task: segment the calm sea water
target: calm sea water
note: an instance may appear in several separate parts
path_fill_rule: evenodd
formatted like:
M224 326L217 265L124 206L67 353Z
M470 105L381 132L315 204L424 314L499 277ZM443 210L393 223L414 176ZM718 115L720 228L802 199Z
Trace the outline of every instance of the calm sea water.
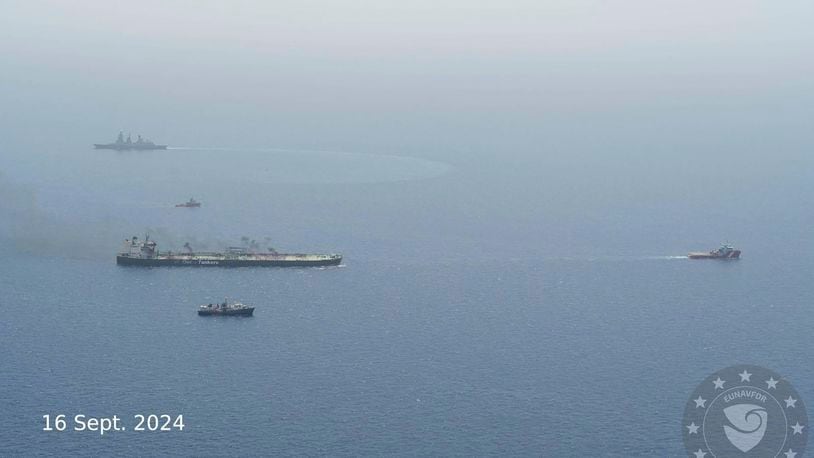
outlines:
M680 424L687 396L708 373L737 363L761 364L786 376L809 403L814 402L814 347L811 159L801 151L786 150L770 159L759 144L745 139L727 149L673 141L674 149L636 153L584 143L575 151L556 148L500 154L484 150L465 153L426 152L410 156L266 149L190 148L144 153L93 151L81 145L41 148L15 144L0 161L4 241L0 271L0 433L2 454L385 455L684 456ZM200 249L240 244L243 236L284 251L343 252L344 266L324 269L144 269L116 267L113 256L123 238L148 232L165 249L181 247L187 240ZM184 414L184 432L44 433L42 414L123 416L131 427L133 414ZM206 319L195 316L196 306L228 296L258 306L251 319ZM740 262L694 262L680 257L688 251L712 248L728 238L745 250ZM205 203L199 210L173 208L191 196Z

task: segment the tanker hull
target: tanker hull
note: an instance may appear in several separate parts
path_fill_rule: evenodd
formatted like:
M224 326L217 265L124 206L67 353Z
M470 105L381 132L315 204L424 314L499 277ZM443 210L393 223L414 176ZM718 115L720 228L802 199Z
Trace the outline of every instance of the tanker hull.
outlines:
M296 256L286 255L270 257L234 258L194 257L196 256L177 257L161 256L149 258L118 255L116 264L126 266L156 267L169 266L194 267L314 267L339 265L343 258L339 255L312 255Z
M149 267L173 266L194 267L311 267L340 265L343 257L339 254L321 254L279 253L271 249L267 252L250 252L244 247L231 247L225 252L194 252L188 244L185 245L189 252L159 252L155 241L151 241L148 236L144 241L140 241L137 236L129 240L125 240L124 249L117 254L116 260L118 265Z

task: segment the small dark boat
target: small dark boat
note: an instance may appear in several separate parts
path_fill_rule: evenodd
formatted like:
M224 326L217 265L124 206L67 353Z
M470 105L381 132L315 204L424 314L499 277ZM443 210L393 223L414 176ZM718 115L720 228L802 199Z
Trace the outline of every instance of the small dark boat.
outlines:
M253 316L254 307L243 304L239 302L234 302L230 303L226 301L219 304L209 304L201 305L198 310L198 316Z
M176 204L175 207L177 207L196 208L201 206L200 202L196 201L192 198L190 198L187 202L179 204Z

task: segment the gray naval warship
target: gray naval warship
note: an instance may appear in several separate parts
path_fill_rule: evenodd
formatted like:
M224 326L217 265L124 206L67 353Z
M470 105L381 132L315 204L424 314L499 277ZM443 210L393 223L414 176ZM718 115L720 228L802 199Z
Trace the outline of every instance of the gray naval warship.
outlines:
M199 306L198 313L199 316L253 316L254 307L238 302L229 302L225 299L224 302L219 304L213 304L211 303Z
M147 236L143 241L135 237L125 240L122 251L118 253L116 260L118 265L131 266L183 266L206 267L246 267L250 266L267 267L307 267L339 265L343 259L341 254L291 254L279 253L272 249L267 252L252 252L242 247L232 247L224 252L194 252L189 243L185 244L186 252L159 252L156 243Z
M114 143L104 144L94 144L95 149L110 149L119 151L130 150L163 150L167 149L168 145L158 145L149 140L143 139L139 134L136 141L132 141L130 133L125 140L122 131L118 135L117 139Z

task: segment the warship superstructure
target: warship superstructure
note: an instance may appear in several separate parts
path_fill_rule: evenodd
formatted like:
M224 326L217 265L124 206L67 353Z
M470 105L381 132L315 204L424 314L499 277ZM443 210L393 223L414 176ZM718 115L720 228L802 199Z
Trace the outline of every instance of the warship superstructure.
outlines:
M125 140L123 132L119 132L117 139L114 143L104 144L94 144L95 149L110 149L119 151L130 150L163 150L167 149L168 145L158 145L149 140L143 139L139 134L136 141L132 141L130 133Z
M229 302L225 300L221 303L200 305L197 313L200 316L253 316L254 307L238 302Z
M185 244L186 252L159 252L156 243L147 236L143 241L136 237L125 240L123 248L116 258L117 264L129 266L183 266L206 267L245 267L249 266L270 267L294 267L332 266L341 264L342 254L301 254L279 253L271 248L266 252L256 252L240 247L232 247L224 252L195 252L189 244Z

